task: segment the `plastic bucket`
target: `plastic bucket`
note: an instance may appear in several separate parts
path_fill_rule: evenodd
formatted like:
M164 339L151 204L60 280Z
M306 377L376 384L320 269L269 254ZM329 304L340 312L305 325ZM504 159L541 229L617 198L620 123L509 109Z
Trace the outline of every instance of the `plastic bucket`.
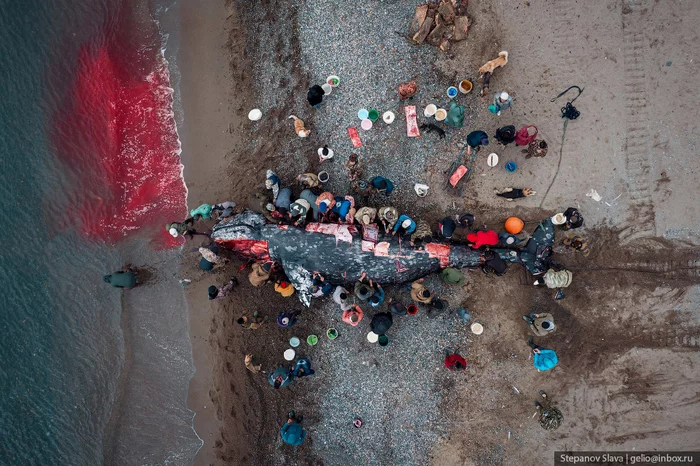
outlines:
M380 335L378 338L378 342L380 346L387 346L389 342L389 340L387 336L385 335Z
M300 344L300 339L297 337L291 337L289 341L290 346L294 347L298 347Z
M472 324L470 328L471 328L472 333L478 335L482 334L484 330L483 326L479 323L476 323L476 322Z
M511 161L506 163L505 168L508 173L512 173L516 171L517 169L517 165L515 162Z
M262 115L262 114L261 110L257 109L258 108L251 110L248 115L248 118L252 121L257 121L261 119Z
M379 118L379 112L375 109L370 109L368 113L368 117L372 122L376 122Z
M312 346L316 345L318 342L318 338L317 336L312 334L307 337L307 343Z
M339 77L336 75L331 75L327 77L326 82L326 83L332 87L336 87L339 85L340 81Z
M371 343L376 343L378 340L378 335L373 332L370 331L367 335L367 340Z
M414 304L409 304L407 307L407 314L412 315L413 315L417 314L418 310L418 307Z
M442 121L446 119L447 115L447 111L443 109L440 108L439 110L438 108L435 114L435 119L438 121Z
M283 355L285 360L290 361L292 361L295 357L295 350L290 348L290 349L285 350Z
M490 153L487 159L487 163L489 167L495 167L498 163L498 155L495 153Z
M360 120L364 120L368 118L368 114L369 114L368 110L367 110L363 108L358 111L358 117Z
M361 123L361 128L366 131L371 129L373 125L372 121L369 119L363 119Z
M468 80L462 80L459 84L458 88L460 92L464 94L468 94L472 90L473 86L472 82Z
M431 117L434 116L437 110L437 109L436 105L432 104L428 104L430 105L427 105L424 111L424 115L427 117Z
M329 180L329 176L328 172L324 171L322 171L318 173L318 180L322 183L327 183Z
M326 333L328 338L332 340L336 339L339 335L337 330L334 328L329 328Z
M455 98L457 96L458 90L454 86L450 86L447 90L447 96L451 99Z
M389 111L388 111L383 114L383 121L387 124L392 124L395 118L395 114L393 112Z
M332 91L333 87L326 83L325 83L321 86L324 91L325 95L330 95Z

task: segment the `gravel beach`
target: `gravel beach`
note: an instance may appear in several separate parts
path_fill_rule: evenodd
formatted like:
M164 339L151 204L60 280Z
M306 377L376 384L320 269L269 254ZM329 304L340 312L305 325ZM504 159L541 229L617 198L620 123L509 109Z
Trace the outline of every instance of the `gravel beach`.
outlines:
M626 157L630 150L622 141L630 124L622 98L625 82L611 83L603 78L630 57L620 25L661 27L635 3L627 13L611 0L589 9L573 0L519 2L487 1L469 4L470 36L445 54L428 45L412 45L395 31L405 32L419 1L355 2L265 0L253 8L247 2L227 2L228 57L233 84L223 120L215 119L225 134L200 145L221 144L207 156L220 176L197 201L232 199L244 207L254 191L262 190L265 170L272 169L298 194L295 175L326 170L331 176L325 188L341 196L350 186L343 164L353 151L362 158L365 180L380 174L397 184L391 197L371 195L366 203L377 208L388 201L400 211L430 221L469 211L477 216L475 227L502 230L504 219L514 214L526 220L525 231L531 233L540 220L573 205L583 211L592 254L585 259L561 246L562 232L557 232L556 257L574 272L575 280L562 301L554 301L552 291L531 287L533 279L520 265L511 265L504 278L465 270L466 286L446 286L435 276L427 277L427 286L449 301L450 311L431 319L423 308L416 316L396 317L385 348L366 340L373 311L364 305L365 319L354 329L341 321L341 313L331 299L315 300L307 310L294 298L284 299L269 287L253 288L237 260L215 276L196 270L197 253L183 253L183 275L194 280L187 290L192 308L206 308L201 319L201 346L210 359L210 389L203 383L197 417L210 413L211 428L195 464L378 465L549 464L555 449L697 448L698 402L694 399L700 380L691 368L700 361L697 229L698 207L663 190L692 186L683 170L655 165L649 152L644 177L672 180L656 183L646 200L633 193L638 173ZM546 159L525 159L518 147L491 144L487 149L498 153L502 162L491 170L482 156L462 192L446 187L447 171L460 154L468 131L483 129L490 135L506 124L536 124L551 147ZM422 115L427 103L447 108L446 88L462 79L472 79L475 90L454 100L467 108L464 129L446 127L446 138L422 131L421 138L407 138L404 105L416 105L419 124L431 121ZM308 356L316 373L275 392L262 374L252 374L243 367L243 356L250 352L268 373L283 363L290 336L304 337L316 333L321 341L313 348L302 342L296 356ZM558 329L544 341L559 354L560 365L544 374L534 370L522 315L542 309L554 314ZM503 50L510 51L509 65L493 74L491 90L507 89L515 98L514 108L499 118L486 111L489 100L478 97L477 68ZM544 431L532 417L539 390L546 390L564 412L565 424L555 432ZM587 89L576 103L584 116L569 123L563 150L559 112L566 99L552 103L549 99L576 82ZM302 415L309 435L300 448L283 445L278 432L291 409ZM233 274L241 281L235 296L222 302L202 302L208 284L221 284ZM331 75L340 76L340 83L316 110L306 103L306 90ZM356 113L360 108L395 112L393 125L378 120L370 131L363 131ZM663 130L650 136L656 141L673 140L667 152L692 153L693 139ZM533 187L538 195L511 203L494 196L495 187ZM444 350L457 348L470 364L468 371L452 373L443 366ZM257 310L269 320L259 330L242 330L234 319ZM275 326L278 310L301 309L300 323L289 330ZM465 306L486 331L476 337L455 313ZM597 46L587 33L597 22L618 22ZM630 212L647 212L650 206L660 212L650 229L641 229ZM420 90L411 101L399 102L396 87L414 79ZM289 114L298 115L312 132L308 139L295 136ZM387 296L409 304L408 284L387 288ZM346 129L357 126L364 146L354 150ZM317 149L326 144L336 153L332 160L319 163ZM649 97L650 112L665 114L672 108ZM412 190L415 182L430 185L428 196L419 199ZM251 108L261 108L264 117L256 123L244 119ZM517 161L519 171L510 175L502 167L509 160ZM332 342L324 334L330 326L339 330L340 337ZM585 195L593 186L604 198L598 203ZM693 71L681 67L671 70L677 80ZM648 64L649 79L661 80L658 68ZM692 32L679 28L672 40L681 41ZM602 47L609 58L594 58L595 47ZM542 199L556 172L558 176L546 200ZM190 131L209 127L206 117ZM668 404L666 388L678 386ZM363 419L362 429L352 427L355 417Z

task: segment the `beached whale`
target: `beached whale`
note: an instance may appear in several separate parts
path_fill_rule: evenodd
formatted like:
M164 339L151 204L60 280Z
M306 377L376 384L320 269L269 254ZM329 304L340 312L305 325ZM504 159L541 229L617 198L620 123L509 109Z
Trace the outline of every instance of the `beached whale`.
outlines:
M424 244L422 249L411 247L408 242L400 242L396 236L377 237L365 241L356 225L311 223L302 228L282 225L268 224L260 213L245 211L230 220L218 223L213 229L212 239L222 246L245 258L268 261L273 260L281 264L287 276L295 287L302 302L309 306L313 290L312 273L318 270L330 284L347 284L356 282L365 271L368 278L383 284L394 284L412 281L448 266L459 268L476 267L480 265L481 252L465 244L432 241ZM545 219L537 228L525 247L521 249L494 249L504 260L523 264L530 272L536 275L547 271L546 258L550 253L554 238L553 226L550 219Z

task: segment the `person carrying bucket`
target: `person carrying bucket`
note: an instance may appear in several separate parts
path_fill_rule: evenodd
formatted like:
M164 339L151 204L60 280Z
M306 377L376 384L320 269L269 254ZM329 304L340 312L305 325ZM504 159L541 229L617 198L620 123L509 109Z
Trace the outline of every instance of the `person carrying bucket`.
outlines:
M355 296L362 301L368 300L374 293L373 287L368 285L363 282L367 275L366 272L363 272L357 283L355 284L354 291Z
M513 101L512 97L506 92L497 93L494 97L493 104L488 107L490 112L500 116L502 111L511 108Z

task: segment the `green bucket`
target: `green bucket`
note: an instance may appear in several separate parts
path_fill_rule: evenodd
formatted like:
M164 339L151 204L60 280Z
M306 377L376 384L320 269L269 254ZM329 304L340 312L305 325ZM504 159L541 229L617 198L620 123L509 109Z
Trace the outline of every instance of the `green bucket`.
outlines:
M329 328L327 331L327 337L332 340L336 339L339 335L337 330L334 328Z
M368 118L373 122L376 122L379 118L379 112L375 109L370 109L368 114Z
M378 342L380 346L387 346L389 342L389 340L387 336L385 335L380 335L378 339Z
M318 342L318 337L315 335L309 335L307 338L307 343L312 346L316 345Z

